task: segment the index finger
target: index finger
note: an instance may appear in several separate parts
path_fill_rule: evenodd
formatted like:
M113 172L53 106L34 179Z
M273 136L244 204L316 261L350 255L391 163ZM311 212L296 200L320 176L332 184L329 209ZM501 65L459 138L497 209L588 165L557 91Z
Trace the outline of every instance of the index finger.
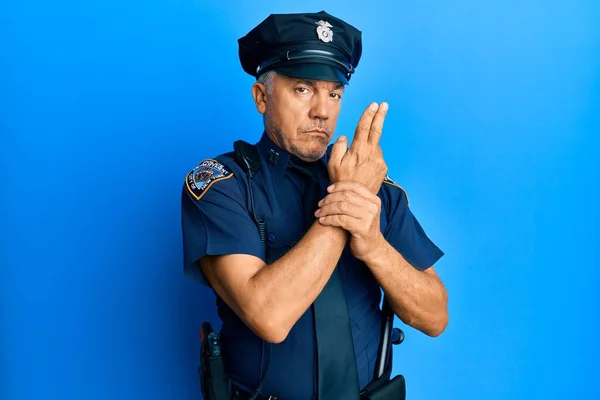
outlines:
M358 123L353 139L352 143L350 147L354 149L358 143L365 143L368 141L370 129L378 108L380 106L374 102L369 105L369 106L363 113Z
M368 138L368 143L371 144L376 145L378 144L382 134L383 125L385 117L387 113L388 107L388 103L382 102L377 111L372 121Z
M375 195L364 185L358 182L354 181L341 181L335 183L331 185L327 188L327 192L331 194L332 193L343 191L351 191L362 196L367 199L372 199Z

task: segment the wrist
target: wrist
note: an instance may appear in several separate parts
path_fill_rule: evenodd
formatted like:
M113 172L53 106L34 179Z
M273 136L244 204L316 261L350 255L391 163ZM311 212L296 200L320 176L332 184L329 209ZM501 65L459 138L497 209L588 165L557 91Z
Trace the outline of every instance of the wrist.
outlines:
M369 250L359 257L356 257L367 265L376 263L383 253L387 244L387 242L380 231L375 238L374 238Z
M347 231L340 227L330 226L325 226L321 225L317 220L310 229L315 231L319 236L322 240L329 241L331 245L339 242L345 243L349 237L349 235Z

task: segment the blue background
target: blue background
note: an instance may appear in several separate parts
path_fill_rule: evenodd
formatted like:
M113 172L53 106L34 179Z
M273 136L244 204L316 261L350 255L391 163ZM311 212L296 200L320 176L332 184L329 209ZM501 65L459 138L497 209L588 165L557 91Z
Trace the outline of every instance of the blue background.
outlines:
M395 372L407 376L409 399L598 399L598 297L598 135L600 131L600 4L596 1L370 1L366 2L326 1L217 2L185 0L125 0L108 2L2 2L0 17L1 241L0 399L199 399L197 375L198 327L206 317L216 322L212 293L182 276L179 198L184 175L202 159L230 150L233 139L258 140L262 125L249 96L252 79L239 68L236 40L272 12L329 11L363 30L364 56L345 96L337 133L351 134L362 110L371 101L389 101L390 107L382 141L391 176L408 190L412 208L431 237L447 254L436 266L450 294L450 324L443 336L433 339L406 327L406 342L395 349Z

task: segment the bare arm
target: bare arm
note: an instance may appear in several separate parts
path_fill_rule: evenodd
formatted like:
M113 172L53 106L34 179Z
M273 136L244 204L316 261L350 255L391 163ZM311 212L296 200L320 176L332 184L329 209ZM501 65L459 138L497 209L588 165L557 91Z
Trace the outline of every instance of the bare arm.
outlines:
M237 254L221 256L205 256L200 261L201 268L207 279L216 292L255 333L266 341L277 343L284 340L292 327L316 299L331 275L338 261L345 244L347 235L342 229L313 224L304 237L285 255L270 265L266 265L262 260L254 256Z
M424 271L417 270L406 261L399 252L395 249L380 235L375 250L368 255L363 261L368 266L385 293L392 309L403 322L431 336L438 336L443 332L448 323L447 301L448 301L447 293L440 279L432 267Z
M340 182L329 188L330 194L319 203L320 209L316 211L319 222L325 226L333 226L345 228L351 234L350 245L353 254L368 266L389 299L390 305L398 317L407 324L431 336L436 336L442 333L448 323L447 302L447 292L433 268L422 271L417 270L406 261L399 252L386 241L381 232L379 223L380 219L381 200L365 186L356 182Z

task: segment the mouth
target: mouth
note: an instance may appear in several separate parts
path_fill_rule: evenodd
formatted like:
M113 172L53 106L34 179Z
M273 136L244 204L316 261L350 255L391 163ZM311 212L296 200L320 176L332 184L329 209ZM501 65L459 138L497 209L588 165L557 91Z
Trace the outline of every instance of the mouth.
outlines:
M307 131L307 133L323 137L329 139L329 135L327 131L325 130L309 130L311 131Z

